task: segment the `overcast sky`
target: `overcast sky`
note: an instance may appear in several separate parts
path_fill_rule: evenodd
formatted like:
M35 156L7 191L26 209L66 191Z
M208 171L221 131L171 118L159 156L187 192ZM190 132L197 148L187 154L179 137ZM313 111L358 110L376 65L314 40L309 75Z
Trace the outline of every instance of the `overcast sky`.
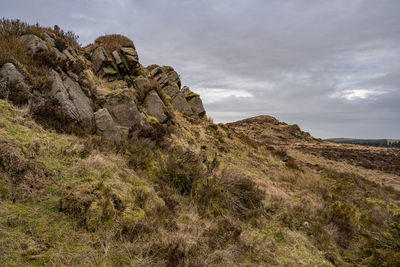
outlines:
M202 96L208 115L218 122L228 122L263 114L272 115L288 123L295 123L316 137L400 138L400 0L329 0L323 1L301 0L270 1L264 0L170 0L64 0L0 0L0 17L15 18L45 26L59 25L63 30L71 30L78 35L83 46L90 43L101 34L122 33L134 41L142 64L146 66L153 63L173 66L181 76L183 83Z

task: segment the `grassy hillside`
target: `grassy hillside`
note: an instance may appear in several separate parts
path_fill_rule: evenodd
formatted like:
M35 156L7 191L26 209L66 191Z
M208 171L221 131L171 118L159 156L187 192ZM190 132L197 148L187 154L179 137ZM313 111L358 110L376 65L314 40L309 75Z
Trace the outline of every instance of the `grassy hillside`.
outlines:
M141 145L117 147L109 146L105 141L93 136L83 138L46 131L26 117L24 112L1 100L0 105L1 170L0 243L2 264L11 266L52 264L61 265L227 265L283 265L287 264L314 265L377 264L383 261L392 266L399 258L399 217L398 194L389 192L355 174L323 169L312 169L299 163L293 164L282 161L283 151L272 152L237 138L227 127L204 121L194 125L183 118L176 120L179 126L171 137L173 148L147 149L151 144L141 139Z
M268 116L261 116L229 124L215 124L206 115L199 95L182 86L178 74L172 67L153 65L144 68L140 63L132 41L118 34L99 37L94 44L81 49L72 33L65 33L58 28L46 29L4 19L1 23L0 64L2 75L0 82L0 214L0 266L299 266L331 266L378 265L395 266L400 264L400 175L397 162L399 150L332 144L315 139L296 125L288 125ZM38 52L27 52L28 44L32 50L44 49Z

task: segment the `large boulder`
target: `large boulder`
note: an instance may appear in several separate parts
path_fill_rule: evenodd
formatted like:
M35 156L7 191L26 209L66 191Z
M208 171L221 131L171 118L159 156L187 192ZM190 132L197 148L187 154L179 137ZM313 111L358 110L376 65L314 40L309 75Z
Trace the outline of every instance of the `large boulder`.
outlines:
M102 47L98 47L92 52L91 57L92 65L96 73L100 71L102 68L107 66L111 64L111 62L104 48Z
M21 36L21 38L25 43L27 47L28 51L30 51L33 53L37 53L43 51L47 51L48 49L45 42L42 39L35 35L31 34L28 34Z
M191 91L189 87L185 86L184 86L181 91L187 102L191 108L193 112L193 113L201 118L205 116L206 112L203 105L202 101L199 95Z
M153 91L150 91L146 98L144 102L147 112L149 115L154 117L161 123L165 123L168 119L169 118L167 109L155 90L151 90Z
M151 90L151 86L150 82L147 77L140 76L134 80L133 85L136 91L137 99L139 103L143 103L145 98L150 90Z
M167 73L168 79L170 83L170 84L174 84L178 85L179 89L181 86L181 82L180 78L178 74L175 70L169 70Z
M86 127L89 132L93 129L93 111L86 96L85 95L77 82L66 76L65 80L62 80L61 75L52 69L51 74L53 81L51 88L50 95L56 99L61 107L66 117L67 121L73 121L81 124Z
M189 101L186 97L188 103L192 110L194 114L198 115L201 119L202 118L205 116L206 112L205 110L201 99L200 96L196 96L189 99Z
M27 104L32 97L31 90L30 86L25 82L25 78L23 74L18 70L14 64L10 63L6 63L1 67L0 72L0 78L2 78L0 89L0 97L10 100L13 104L20 105Z
M171 103L174 109L188 116L192 116L193 114L192 108L191 107L186 100L182 93L179 92L172 100Z
M117 126L114 122L111 115L110 114L106 108L104 108L95 112L94 115L96 125L97 133L112 141L119 142L121 139L121 134Z
M138 55L134 47L122 47L121 50L121 52L126 61L126 65L127 64L129 69L133 74L137 71L140 69L138 68L140 68Z
M193 112L190 106L187 102L184 95L183 94L180 90L178 85L175 83L172 84L167 86L163 88L164 92L169 96L172 98L171 103L174 109L186 115L191 116L193 115Z
M169 85L163 88L163 90L166 94L172 98L175 98L180 92L179 86L176 84L171 84L173 85Z
M149 89L151 86L149 79L145 77L141 76L134 80L134 86L136 90L140 91L145 92L149 91Z
M110 94L106 96L106 102L104 106L109 112L113 118L113 120L123 127L129 128L137 124L137 123L141 124L143 120L137 107L134 100L134 96L129 88L126 88L119 91Z
M112 56L114 60L115 64L120 72L122 73L126 73L128 72L128 68L123 61L121 57L120 53L114 50L112 53Z

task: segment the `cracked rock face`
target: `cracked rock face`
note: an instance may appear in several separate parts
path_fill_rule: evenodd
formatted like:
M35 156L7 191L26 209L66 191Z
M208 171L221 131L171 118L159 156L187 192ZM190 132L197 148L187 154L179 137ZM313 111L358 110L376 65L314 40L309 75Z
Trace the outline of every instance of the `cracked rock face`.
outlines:
M0 77L2 80L0 87L0 96L5 99L7 99L14 103L14 104L19 105L27 104L32 97L31 90L30 86L25 82L25 78L23 74L16 68L14 64L10 63L6 63L1 67L0 72Z
M108 139L112 141L119 142L121 139L121 134L117 126L113 120L112 117L106 108L104 108L95 112L94 115L96 125L97 133Z
M78 83L73 80L67 76L65 80L62 80L61 76L57 72L52 69L51 74L53 81L51 88L50 95L56 99L62 108L67 120L76 122L81 123L91 129L93 128L93 111L86 96L84 94Z
M109 59L105 50L103 47L98 47L92 52L91 57L92 65L95 72L99 72L103 67L105 67L111 63L110 59Z
M167 109L155 90L152 90L147 96L144 103L148 114L151 116L155 117L160 123L165 123L168 119L168 113Z
M191 107L186 100L182 93L179 92L172 100L171 103L173 105L174 109L188 116L192 116L193 115L193 111Z
M161 67L157 67L151 71L151 75L155 81L156 80L161 86L162 87L164 87L169 84L167 83L169 82L168 77L162 69Z
M45 42L42 39L35 35L31 34L28 34L21 36L21 38L25 43L27 47L28 51L30 51L33 53L37 53L43 51L47 51L48 49Z
M143 120L139 111L134 101L134 97L130 89L126 88L118 92L112 93L106 96L106 102L104 106L108 110L112 117L114 121L123 127L129 128L137 124L137 123L142 124Z

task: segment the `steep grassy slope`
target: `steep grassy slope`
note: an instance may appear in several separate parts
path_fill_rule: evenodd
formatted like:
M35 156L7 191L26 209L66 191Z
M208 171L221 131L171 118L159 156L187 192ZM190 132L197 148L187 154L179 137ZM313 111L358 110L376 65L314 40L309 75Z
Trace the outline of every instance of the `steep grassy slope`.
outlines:
M141 139L142 146L135 145L135 155L126 143L120 148L108 145L105 141L93 136L83 138L46 131L26 117L24 111L0 101L0 136L2 143L15 148L17 157L27 163L15 173L20 179L13 179L6 155L2 154L0 241L2 264L16 266L25 264L38 265L48 264L65 265L215 265L314 265L377 264L384 261L391 265L398 260L399 218L398 194L388 192L356 175L321 168L314 169L297 162L295 166L286 164L283 152L271 152L261 147L255 148L237 137L224 125L215 125L206 121L190 122L178 115L175 130L170 139L173 145L169 148L160 148L145 152L150 143ZM29 178L34 170L38 169L34 184Z

